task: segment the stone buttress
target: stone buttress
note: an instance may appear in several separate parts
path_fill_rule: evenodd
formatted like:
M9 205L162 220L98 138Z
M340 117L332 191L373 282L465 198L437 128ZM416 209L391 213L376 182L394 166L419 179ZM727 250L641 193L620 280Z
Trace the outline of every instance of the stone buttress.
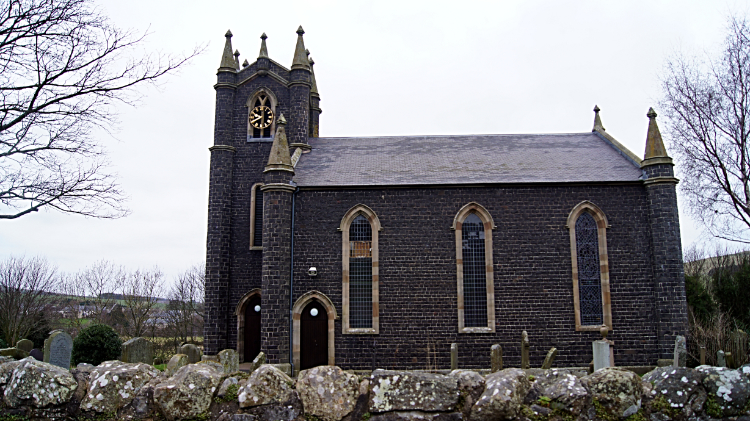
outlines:
M676 335L686 335L688 328L686 297L676 187L678 181L674 176L673 163L666 151L656 121L656 114L653 109L649 109L648 115L649 121L645 155L641 165L645 175L644 183L649 205L649 214L653 263L654 289L656 312L658 318L657 327L658 355L664 359L672 358Z
M264 197L262 288L261 305L264 310L261 316L261 350L266 353L269 363L282 363L289 362L289 315L291 252L291 227L292 197L296 187L291 184L294 175L285 128L286 122L282 114L277 121L277 129L268 162L265 168L263 176L264 185L261 187Z
M232 110L231 106L234 102L237 64L232 52L231 39L232 35L229 30L226 34L225 47L217 74L215 123L214 132L214 144L211 148L208 217L206 264L205 295L206 308L204 345L206 354L212 355L227 347L228 314L226 310L230 283L230 236L232 197L232 176L236 149L231 144L231 130Z

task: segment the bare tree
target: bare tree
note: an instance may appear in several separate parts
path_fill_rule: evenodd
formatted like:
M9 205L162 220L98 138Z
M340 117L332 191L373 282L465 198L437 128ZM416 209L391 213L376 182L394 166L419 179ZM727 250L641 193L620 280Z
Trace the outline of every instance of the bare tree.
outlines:
M116 303L115 294L125 275L124 269L106 260L102 260L73 275L65 276L61 281L61 291L64 295L63 303L70 320L71 327L76 330L80 330L89 319L92 323L111 324L110 315L111 307Z
M125 328L126 333L132 337L143 336L147 331L152 314L157 307L159 296L163 291L163 274L157 267L150 270L137 270L123 277L121 283L121 290L124 310L123 310L127 324Z
M168 322L168 326L172 337L183 342L194 339L196 335L202 334L204 317L204 297L205 265L198 265L190 268L178 276L176 281L171 288L168 296L169 300L165 314Z
M716 238L745 243L750 242L750 115L750 28L745 17L730 16L722 51L717 57L697 58L679 54L668 61L662 83L664 96L660 104L668 120L667 128L673 152L678 160L683 178L681 189L686 196L690 212Z
M172 73L201 51L197 49L186 56L180 57L151 54L142 55L139 51L145 36L118 29L96 10L93 0L7 0L0 3L0 205L0 219L13 219L44 208L53 208L59 211L103 218L123 217L127 212L123 204L123 195L113 175L107 171L108 162L104 150L91 135L94 128L110 129L116 121L115 107L118 103L135 104L140 97L136 88Z
M10 257L0 263L0 329L6 342L12 345L18 340L29 336L40 323L40 319L48 313L58 297L54 292L56 290L58 281L55 268L42 258Z

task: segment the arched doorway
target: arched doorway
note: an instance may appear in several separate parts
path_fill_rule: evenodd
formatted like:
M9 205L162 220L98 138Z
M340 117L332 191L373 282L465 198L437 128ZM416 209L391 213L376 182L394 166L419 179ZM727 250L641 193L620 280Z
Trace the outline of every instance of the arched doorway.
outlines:
M328 365L328 315L323 305L318 300L313 300L305 306L300 317L301 322L300 347L300 370L307 369L322 365Z
M261 299L260 295L254 295L245 306L245 318L244 341L244 362L252 361L259 353L261 349Z
M326 345L327 359L321 364L335 365L335 337L334 332L335 320L339 319L336 309L330 299L324 294L318 291L313 290L305 293L296 300L293 309L293 358L295 373L299 373L303 366L301 359L302 337L302 326L303 312L305 315L305 327L308 327L308 317L316 319L320 318L325 321L326 335ZM310 304L317 303L317 316L312 317ZM309 363L306 358L304 367L308 367Z
M239 301L235 309L235 314L237 318L237 346L236 350L239 355L240 362L249 362L253 360L260 351L260 322L261 288L256 288L246 293Z

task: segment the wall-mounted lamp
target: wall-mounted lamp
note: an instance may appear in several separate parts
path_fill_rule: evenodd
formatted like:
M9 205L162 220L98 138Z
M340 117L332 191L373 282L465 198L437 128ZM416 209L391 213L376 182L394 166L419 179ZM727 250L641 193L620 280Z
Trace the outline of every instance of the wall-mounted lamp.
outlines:
M312 277L318 276L317 275L317 268L315 267L310 267L308 270L308 275Z

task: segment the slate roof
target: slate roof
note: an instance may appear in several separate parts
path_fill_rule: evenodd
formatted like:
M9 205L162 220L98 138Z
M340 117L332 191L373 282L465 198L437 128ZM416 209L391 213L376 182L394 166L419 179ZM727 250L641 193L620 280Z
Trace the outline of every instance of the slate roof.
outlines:
M595 132L566 134L524 134L492 135L314 138L308 139L313 151L302 156L295 169L295 182L300 186L362 186L511 183L584 182L605 182L638 181L642 173L639 167L612 144Z

